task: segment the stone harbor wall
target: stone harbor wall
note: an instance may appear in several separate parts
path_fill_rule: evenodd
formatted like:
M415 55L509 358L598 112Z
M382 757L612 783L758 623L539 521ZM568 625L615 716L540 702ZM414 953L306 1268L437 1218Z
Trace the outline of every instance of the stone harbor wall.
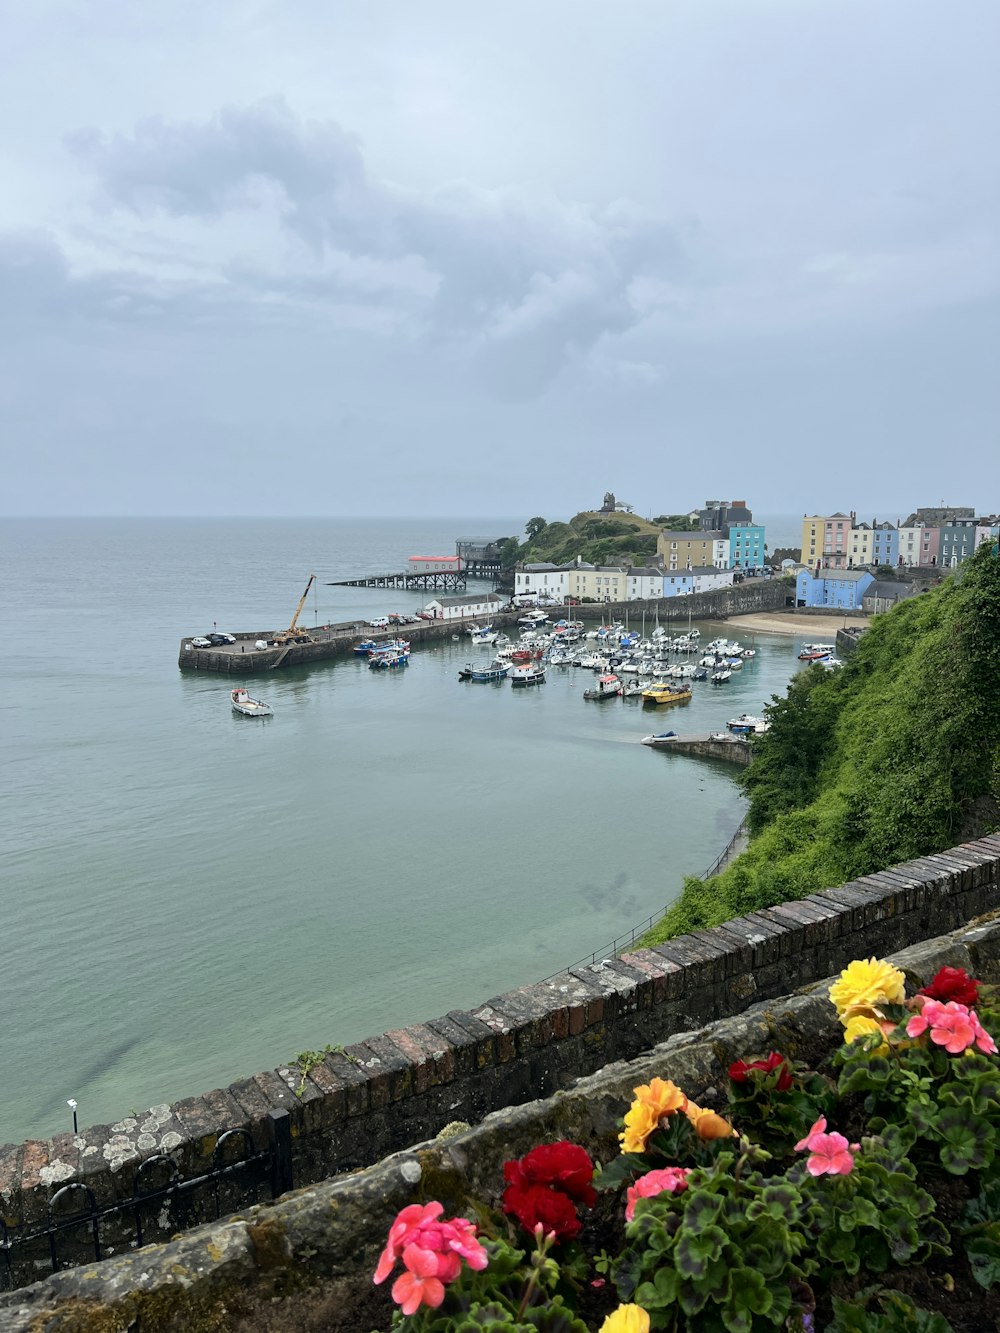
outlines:
M839 1042L840 1028L827 994L830 978L812 979L802 992L750 1005L744 1014L670 1036L637 1059L609 1064L554 1095L490 1113L476 1127L452 1123L432 1141L418 1142L366 1169L289 1193L273 1204L251 1207L224 1221L196 1228L166 1243L61 1272L26 1289L0 1295L0 1327L7 1333L213 1333L230 1326L229 1313L237 1305L269 1308L273 1299L321 1281L341 1280L344 1316L337 1327L369 1333L371 1318L349 1319L351 1293L369 1291L376 1260L395 1214L407 1204L439 1199L449 1214L462 1211L475 1199L496 1207L503 1188L502 1164L541 1142L567 1138L583 1145L594 1157L605 1161L617 1151L617 1130L635 1086L655 1076L672 1079L696 1100L724 1086L729 1063L777 1049L810 1065ZM891 954L914 988L926 984L941 965L962 966L985 981L1000 983L1000 923L994 919ZM868 904L858 899L839 918L848 928L840 938L858 943L853 922L863 925ZM893 913L871 919L871 952L880 953ZM917 897L929 904L927 922L935 915L931 898L916 892L900 914L918 911ZM988 862L968 857L973 878ZM900 873L911 889L931 884ZM795 969L786 957L784 975L793 981ZM640 958L655 969L650 954Z
M434 1135L453 1120L477 1123L492 1112L548 1096L615 1061L631 1060L672 1037L834 973L856 957L887 954L954 929L1000 906L1000 836L992 836L701 931L495 996L469 1011L456 1011L331 1051L308 1073L285 1065L204 1094L72 1134L0 1148L0 1242L13 1241L11 1281L19 1285L50 1270L50 1223L79 1218L59 1235L59 1262L94 1259L90 1219L98 1212L102 1255L136 1244L134 1201L158 1184L184 1185L141 1216L141 1240L152 1241L277 1193L362 1167ZM218 1166L235 1167L221 1179L209 1175Z

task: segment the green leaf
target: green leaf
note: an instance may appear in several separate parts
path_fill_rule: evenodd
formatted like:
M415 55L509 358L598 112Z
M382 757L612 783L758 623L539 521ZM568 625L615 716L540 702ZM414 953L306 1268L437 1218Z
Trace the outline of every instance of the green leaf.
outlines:
M978 1232L967 1237L964 1241L964 1246L973 1276L978 1284L988 1290L1000 1281L1000 1223L988 1223Z
M727 1241L726 1233L718 1226L708 1226L698 1232L694 1232L683 1226L678 1233L674 1259L677 1271L684 1277L694 1280L704 1278L709 1262L719 1258Z

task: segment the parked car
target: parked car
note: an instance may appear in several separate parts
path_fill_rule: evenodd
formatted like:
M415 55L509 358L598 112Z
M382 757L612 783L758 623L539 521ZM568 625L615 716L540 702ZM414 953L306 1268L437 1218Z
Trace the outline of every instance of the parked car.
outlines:
M212 646L222 646L236 643L234 636L224 633L214 632L206 636Z
M434 620L435 616L432 612L424 611L417 612L417 617L421 620L427 621Z
M202 636L192 637L190 641L193 647L200 648L206 648L212 646L208 638Z
M384 629L390 627L390 620L388 616L381 616L371 619L368 623L371 628Z

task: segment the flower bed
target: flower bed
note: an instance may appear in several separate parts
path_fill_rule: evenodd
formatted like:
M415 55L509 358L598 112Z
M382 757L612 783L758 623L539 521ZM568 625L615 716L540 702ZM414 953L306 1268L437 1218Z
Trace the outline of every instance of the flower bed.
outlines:
M506 1164L499 1212L483 1205L450 1219L436 1200L402 1209L390 1232L374 1281L393 1279L394 1327L409 1333L473 1333L477 1330L643 1333L650 1329L697 1333L830 1329L836 1333L975 1333L1000 1327L1000 1164L996 1160L1000 1110L1000 1063L991 1031L1000 1031L996 995L959 968L943 967L929 985L907 1000L903 972L876 959L852 963L829 989L845 1039L826 1067L810 1072L779 1051L731 1064L725 1106L698 1105L671 1081L655 1077L637 1087L623 1117L618 1155L596 1166L581 1146L565 1141L540 1145Z

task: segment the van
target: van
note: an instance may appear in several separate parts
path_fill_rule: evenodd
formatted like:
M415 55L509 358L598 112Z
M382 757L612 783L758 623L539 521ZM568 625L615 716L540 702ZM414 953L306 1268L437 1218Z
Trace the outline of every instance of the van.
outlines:
M389 617L385 616L373 618L368 622L370 627L378 629L387 629L390 625Z

